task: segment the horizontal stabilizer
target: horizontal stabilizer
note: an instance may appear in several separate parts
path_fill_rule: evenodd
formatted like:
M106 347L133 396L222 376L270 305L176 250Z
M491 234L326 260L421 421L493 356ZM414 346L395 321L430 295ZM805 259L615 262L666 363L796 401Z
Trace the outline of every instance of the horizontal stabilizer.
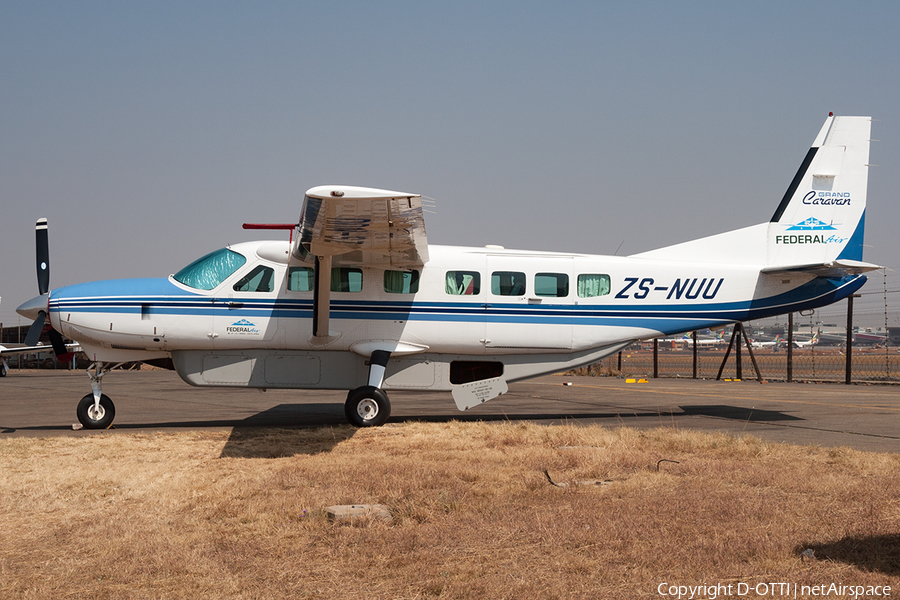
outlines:
M874 270L882 269L882 266L849 259L840 259L826 263L795 265L787 265L771 266L761 269L762 274L773 275L808 274L817 276L838 277L849 275L856 275Z

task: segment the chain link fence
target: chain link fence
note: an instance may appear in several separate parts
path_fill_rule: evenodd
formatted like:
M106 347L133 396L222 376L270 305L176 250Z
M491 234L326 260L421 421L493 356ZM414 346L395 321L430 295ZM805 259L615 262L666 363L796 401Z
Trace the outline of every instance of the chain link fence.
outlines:
M652 345L645 342L579 371L584 374L597 376L662 377L714 379L721 373L722 379L755 379L757 375L746 346L741 350L739 369L737 353L733 350L725 361L726 348L698 350L695 360L692 348L659 348L655 364ZM847 364L845 350L839 347L815 347L808 349L794 349L790 363L790 376L787 350L757 349L752 352L764 380L796 381L831 381L842 382L846 380ZM851 354L851 380L857 382L900 382L900 355L895 347L854 349Z

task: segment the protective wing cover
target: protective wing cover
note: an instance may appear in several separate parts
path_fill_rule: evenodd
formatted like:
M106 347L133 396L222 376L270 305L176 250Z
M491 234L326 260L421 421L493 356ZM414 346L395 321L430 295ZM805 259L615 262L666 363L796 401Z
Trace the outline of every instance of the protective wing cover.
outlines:
M317 186L306 192L293 253L295 257L310 262L313 256L331 256L335 265L352 265L406 268L423 265L428 259L428 252L421 195L394 191L352 186Z

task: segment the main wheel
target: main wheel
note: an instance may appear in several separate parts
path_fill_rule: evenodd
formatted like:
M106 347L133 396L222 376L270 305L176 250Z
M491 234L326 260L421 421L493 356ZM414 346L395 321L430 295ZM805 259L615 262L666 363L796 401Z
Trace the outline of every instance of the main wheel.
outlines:
M102 393L101 396L99 406L95 409L94 395L91 393L84 396L78 404L76 413L79 421L86 429L104 429L110 427L115 415L115 408L113 403L109 397Z
M385 423L390 415L390 402L384 391L372 386L364 386L349 392L345 405L345 413L348 420L352 425L359 427L379 426Z

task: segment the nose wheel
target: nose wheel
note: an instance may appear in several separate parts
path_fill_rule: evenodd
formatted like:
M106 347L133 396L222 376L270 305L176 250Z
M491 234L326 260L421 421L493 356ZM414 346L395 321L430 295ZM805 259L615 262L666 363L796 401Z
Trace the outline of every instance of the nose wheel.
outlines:
M76 412L79 422L87 429L104 429L110 427L115 415L115 408L113 403L109 397L103 394L100 397L99 403L95 402L94 393L89 393L82 398L78 404Z

